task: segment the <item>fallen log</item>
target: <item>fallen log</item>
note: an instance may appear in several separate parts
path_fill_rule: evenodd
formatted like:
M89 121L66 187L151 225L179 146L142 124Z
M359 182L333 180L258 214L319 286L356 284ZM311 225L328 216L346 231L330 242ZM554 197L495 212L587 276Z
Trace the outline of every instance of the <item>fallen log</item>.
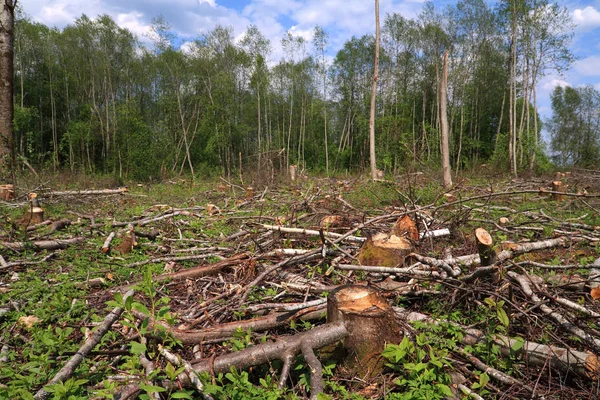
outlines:
M59 191L51 191L44 194L50 196L81 196L100 195L121 194L128 193L128 187L122 187L124 188L112 189L88 190Z
M66 248L66 247L83 242L85 238L80 236L75 238L65 239L45 240L30 242L0 242L0 247L4 247L11 250L16 251L22 251L28 248L31 248L37 251L42 250L54 250Z

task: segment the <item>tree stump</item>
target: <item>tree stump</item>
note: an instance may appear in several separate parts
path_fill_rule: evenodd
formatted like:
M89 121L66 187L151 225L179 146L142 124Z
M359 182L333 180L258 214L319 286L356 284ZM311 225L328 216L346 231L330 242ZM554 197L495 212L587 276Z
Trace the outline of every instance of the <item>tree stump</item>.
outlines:
M297 166L295 165L290 165L289 168L289 173L290 179L292 182L296 181L297 173Z
M0 200L8 201L13 200L14 200L15 196L14 191L14 185L10 184L6 184L4 185L0 185Z
M342 373L367 379L374 377L382 371L384 364L381 354L387 344L391 343L398 344L402 339L403 335L402 330L389 303L375 288L356 285L351 285L338 288L331 292L328 298L327 311L327 323L343 322L348 332L348 336L342 340L342 348L339 355L343 357L341 364Z
M552 191L555 192L562 192L560 193L554 193L552 195L552 199L555 201L562 201L565 199L565 195L561 193L565 191L564 190L564 185L562 181L557 180L552 182Z
M493 241L491 236L485 229L481 228L477 228L475 231L475 235L477 243L477 247L481 262L481 266L488 266L493 265L497 261L497 257L496 253L492 247Z
M398 236L393 234L379 233L367 239L361 248L358 257L359 262L363 265L372 266L401 267L405 262L405 258L413 251L414 247L412 243L408 238Z

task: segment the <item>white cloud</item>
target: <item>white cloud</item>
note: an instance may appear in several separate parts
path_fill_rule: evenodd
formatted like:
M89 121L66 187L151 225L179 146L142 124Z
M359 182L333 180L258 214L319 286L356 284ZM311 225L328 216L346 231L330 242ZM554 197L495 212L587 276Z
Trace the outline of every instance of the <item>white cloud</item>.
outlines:
M217 7L216 6L215 0L198 0L200 4L206 3L207 4L208 4L213 7Z
M118 14L115 18L115 22L120 26L127 29L136 35L140 38L148 37L151 33L151 25L143 22L142 18L144 14L134 11L124 14Z
M574 66L574 70L581 75L586 76L600 76L600 55L594 55L596 56L591 56L577 61Z
M573 12L573 19L580 29L593 29L600 26L600 12L590 5L582 9L575 9Z
M554 78L549 81L543 83L542 87L546 90L550 91L554 89L555 87L559 86L565 88L563 87L571 86L568 82L563 80Z

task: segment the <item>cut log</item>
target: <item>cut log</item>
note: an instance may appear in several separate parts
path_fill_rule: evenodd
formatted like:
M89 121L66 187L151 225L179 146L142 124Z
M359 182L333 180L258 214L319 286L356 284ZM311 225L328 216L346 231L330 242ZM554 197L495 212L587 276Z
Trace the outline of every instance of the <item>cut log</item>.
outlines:
M402 330L388 301L373 287L350 285L335 289L328 297L327 314L328 323L344 322L349 335L343 340L344 357L341 365L342 371L345 375L357 376L363 379L368 379L377 375L382 371L384 364L381 354L387 344L392 343L400 343L403 335Z
M367 239L361 248L358 257L359 262L363 265L372 266L400 267L404 265L405 259L413 250L413 245L410 240L404 237L400 237L393 234L389 235L384 233L379 233Z
M480 257L481 266L489 266L495 264L497 260L497 256L496 253L492 247L493 240L491 236L485 229L481 228L477 228L475 231L475 235L477 243L478 252Z
M4 185L0 185L0 200L8 201L13 200L15 199L14 185L10 184L6 184Z
M552 193L552 199L555 201L563 201L565 198L564 191L564 185L562 181L557 180L552 182L552 191L557 193Z

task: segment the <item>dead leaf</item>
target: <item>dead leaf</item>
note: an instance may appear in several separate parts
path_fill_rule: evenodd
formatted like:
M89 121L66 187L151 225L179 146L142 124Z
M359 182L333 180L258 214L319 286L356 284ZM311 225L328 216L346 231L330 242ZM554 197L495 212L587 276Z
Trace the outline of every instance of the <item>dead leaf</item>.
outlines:
M32 315L29 316L23 316L18 319L18 322L28 328L32 328L33 326L34 325L42 321L38 318Z

